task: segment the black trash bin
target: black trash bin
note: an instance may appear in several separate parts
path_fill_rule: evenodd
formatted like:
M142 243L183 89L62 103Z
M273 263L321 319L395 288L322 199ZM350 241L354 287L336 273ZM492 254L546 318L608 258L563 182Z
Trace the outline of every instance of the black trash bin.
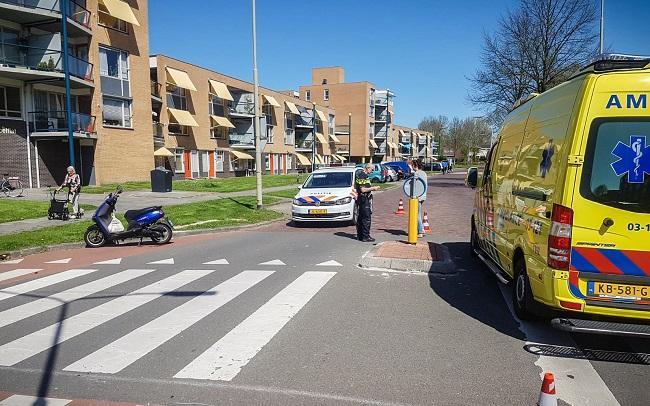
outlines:
M151 180L151 186L152 192L172 192L172 171L166 169L162 167L158 167L150 172Z

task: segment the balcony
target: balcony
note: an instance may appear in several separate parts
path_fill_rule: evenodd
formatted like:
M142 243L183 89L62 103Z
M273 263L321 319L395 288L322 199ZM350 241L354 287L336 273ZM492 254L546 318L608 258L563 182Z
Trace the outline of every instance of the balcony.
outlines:
M155 100L161 102L162 104L162 98L161 94L162 90L162 84L156 81L151 80L150 82L151 90L151 95Z
M312 151L313 141L312 137L308 135L308 137L301 138L297 138L296 141L295 147L297 152L303 152Z
M20 80L30 81L37 80L50 80L54 78L64 79L63 59L63 55L62 51L58 50L22 45L0 43L0 72L2 72L2 76ZM69 69L71 78L71 86L77 88L92 85L93 77L93 65L87 61L68 54Z
M383 106L387 107L388 105L388 97L385 97L375 96L374 101L375 106Z
M240 132L235 129L231 129L229 133L229 145L244 148L254 148L255 145L254 140L254 132L245 132L247 133Z
M66 111L40 111L38 112L29 112L28 116L30 133L32 137L68 137L68 124ZM82 113L73 112L71 115L74 138L96 138L95 125L95 116Z
M3 19L23 25L36 27L51 32L60 32L61 28L61 11L60 7L61 3L59 0L0 0L0 9L2 12ZM88 35L92 35L90 20L92 14L86 8L72 0L67 0L68 21L70 22L69 36Z
M253 101L243 100L233 102L229 108L229 113L230 117L235 118L251 118L255 116L255 112L254 105Z
M164 140L163 128L163 124L159 122L153 122L152 128L152 132L154 141L154 146L159 147L164 146L165 141Z
M313 116L302 113L300 116L296 116L295 125L296 129L313 129L314 121L314 120Z

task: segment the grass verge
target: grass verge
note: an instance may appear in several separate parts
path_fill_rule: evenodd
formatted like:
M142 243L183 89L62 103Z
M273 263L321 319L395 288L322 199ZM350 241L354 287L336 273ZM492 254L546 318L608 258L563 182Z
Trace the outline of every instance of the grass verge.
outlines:
M0 201L0 223L10 222L43 217L47 217L47 214L50 202L34 201L23 199L14 199L2 198ZM86 204L79 205L87 212L92 212L95 208L95 206Z
M211 192L216 192L225 193L252 190L256 189L256 178L253 176L249 177L240 177L213 179L181 180L177 180L173 181L172 187L174 191ZM302 184L308 175L305 174L292 174L288 175L263 175L263 187L268 188L280 186L295 185ZM92 186L88 186L83 189L83 193L102 194L114 191L117 185L112 185ZM125 191L146 190L150 190L150 182L128 182L121 185Z
M230 198L170 206L164 208L167 215L179 229L185 230L208 229L217 229L230 226L253 224L280 218L283 214L268 209L256 210L256 197L245 196L247 197ZM73 242L82 242L85 230L92 223L89 219L31 231L10 234L0 236L0 253L35 247L40 247ZM280 200L272 197L265 197L264 204L274 204ZM120 214L119 219L124 223L124 218Z

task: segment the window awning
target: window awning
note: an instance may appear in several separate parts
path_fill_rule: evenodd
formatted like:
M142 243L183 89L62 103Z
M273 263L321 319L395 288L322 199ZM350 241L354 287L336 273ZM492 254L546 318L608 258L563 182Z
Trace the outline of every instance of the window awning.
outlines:
M427 138L425 135L419 134L418 136L418 140L421 142L426 142Z
M343 157L345 156L337 155L340 161L343 162L347 160L347 158Z
M320 164L324 164L325 163L323 159L320 155L316 154L315 157L315 159L316 163Z
M392 148L398 148L398 147L395 143L391 142L388 142L388 145Z
M327 115L326 117L325 113L319 110L316 110L316 113L320 120L324 123L328 122Z
M233 150L235 149L231 150L230 149L230 153L238 159L245 159L254 160L254 157L247 153L241 151Z
M281 106L274 97L267 95L262 95L265 100L271 105L274 107L281 107Z
M296 153L295 155L299 163L303 165L311 165L311 161L304 155L299 153Z
M193 83L186 72L176 69L170 67L166 67L167 79L168 82L173 84L179 87L194 91L197 90Z
M336 143L341 143L341 141L335 134L331 133L330 135L329 133L330 138Z
M327 144L328 142L324 135L320 133L317 132L316 135L317 140L322 144Z
M376 142L372 139L369 139L369 144L374 148L378 148L378 146Z
M169 157L174 156L174 153L173 153L166 148L164 147L162 147L154 151L154 156L159 157Z
M406 136L405 132L401 129L399 129L399 134L403 137L405 137Z
M140 25L130 5L125 2L121 0L99 0L106 8L111 16L116 18L127 22L137 26L141 26Z
M298 115L300 115L300 111L299 111L294 103L287 101L285 101L285 104L291 113Z
M210 92L215 95L222 99L227 100L234 101L233 97L225 84L221 82L214 80L209 79Z
M406 146L402 143L398 143L399 146L403 147Z
M188 111L170 108L167 109L170 115L175 121L175 123L186 126L199 127L198 123L196 121L192 115Z
M215 125L216 126L218 127L235 128L235 127L228 118L214 115L210 115L211 119Z

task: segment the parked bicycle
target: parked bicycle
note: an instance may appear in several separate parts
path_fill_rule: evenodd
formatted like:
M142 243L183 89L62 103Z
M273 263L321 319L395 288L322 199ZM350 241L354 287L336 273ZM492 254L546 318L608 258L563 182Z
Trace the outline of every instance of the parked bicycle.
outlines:
M0 181L0 190L8 197L17 197L22 196L23 192L23 187L22 183L18 177L9 177L8 174L3 174L2 178Z

